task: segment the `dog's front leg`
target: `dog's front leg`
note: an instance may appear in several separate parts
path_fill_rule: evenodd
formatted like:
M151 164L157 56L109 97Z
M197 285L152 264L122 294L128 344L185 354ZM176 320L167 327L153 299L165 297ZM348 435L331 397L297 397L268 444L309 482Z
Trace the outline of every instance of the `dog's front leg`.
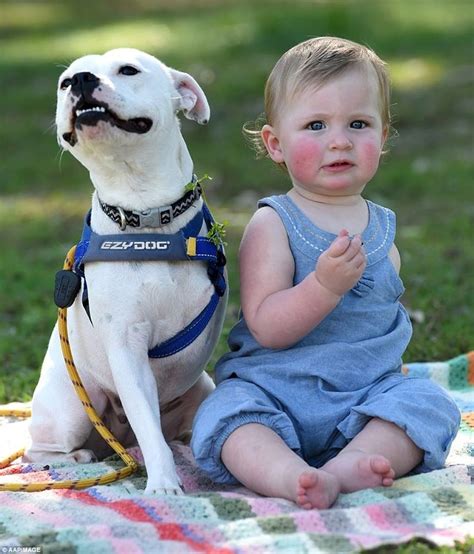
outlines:
M155 379L150 366L148 356L148 349L144 339L147 334L149 323L132 324L126 334L127 338L124 342L114 341L108 353L109 360L115 385L126 415L134 432L143 455L148 476L147 485L145 493L182 494L175 467L172 453L164 438L161 425L158 391Z

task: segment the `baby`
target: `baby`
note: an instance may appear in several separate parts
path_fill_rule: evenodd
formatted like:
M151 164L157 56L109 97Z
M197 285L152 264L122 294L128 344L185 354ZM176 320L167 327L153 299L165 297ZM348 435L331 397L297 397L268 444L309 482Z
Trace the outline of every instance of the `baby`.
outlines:
M266 123L256 134L268 156L287 171L292 187L287 194L264 198L245 230L240 251L242 317L229 336L230 351L216 366L217 388L200 407L194 423L192 446L197 463L218 483L241 483L259 494L287 498L303 508L329 508L341 493L379 486L391 486L394 479L411 471L426 471L442 467L460 422L459 410L445 392L431 381L403 376L400 360L412 335L410 320L399 299L404 290L399 274L400 257L395 244L395 213L360 196L376 172L390 126L390 90L385 64L372 50L348 40L326 37L307 40L286 52L270 73L265 92Z

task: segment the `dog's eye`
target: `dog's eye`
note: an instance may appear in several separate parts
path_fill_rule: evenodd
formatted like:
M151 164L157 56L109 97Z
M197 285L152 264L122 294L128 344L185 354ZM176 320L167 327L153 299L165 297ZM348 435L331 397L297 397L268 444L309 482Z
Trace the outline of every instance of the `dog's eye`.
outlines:
M63 90L67 89L68 87L72 85L72 79L68 78L66 78L61 82L60 87Z
M118 73L123 75L132 76L137 74L141 72L140 71L134 67L130 65L120 66Z

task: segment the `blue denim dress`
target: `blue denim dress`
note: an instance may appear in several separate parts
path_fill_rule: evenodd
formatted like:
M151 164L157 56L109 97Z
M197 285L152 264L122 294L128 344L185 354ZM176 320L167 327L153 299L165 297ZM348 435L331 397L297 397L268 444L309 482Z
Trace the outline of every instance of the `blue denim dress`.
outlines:
M368 200L369 222L362 236L367 257L366 270L357 284L345 294L336 308L302 340L287 349L265 349L254 339L242 317L229 335L230 352L221 358L216 367L217 388L202 404L196 416L193 428L192 448L198 465L217 482L230 483L237 482L221 462L220 453L224 442L235 429L247 423L258 423L268 426L281 436L287 445L314 467L319 467L336 455L374 416L395 423L425 452L424 460L416 470L423 471L442 467L460 423L459 410L444 390L429 380L406 377L401 372L401 358L411 338L412 330L407 312L398 300L405 289L388 255L394 241L396 228L395 213ZM294 284L298 284L314 269L317 258L337 237L317 227L286 194L262 199L258 206L269 206L275 210L284 224L295 263Z

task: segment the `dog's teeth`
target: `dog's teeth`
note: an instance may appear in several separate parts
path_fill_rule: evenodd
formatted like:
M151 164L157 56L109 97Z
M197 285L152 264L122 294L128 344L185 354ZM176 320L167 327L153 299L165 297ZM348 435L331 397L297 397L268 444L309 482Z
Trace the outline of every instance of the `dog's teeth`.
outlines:
M84 113L93 111L100 112L104 113L106 111L104 107L103 107L96 106L91 108L80 110L76 110L76 116L79 116L83 114Z

